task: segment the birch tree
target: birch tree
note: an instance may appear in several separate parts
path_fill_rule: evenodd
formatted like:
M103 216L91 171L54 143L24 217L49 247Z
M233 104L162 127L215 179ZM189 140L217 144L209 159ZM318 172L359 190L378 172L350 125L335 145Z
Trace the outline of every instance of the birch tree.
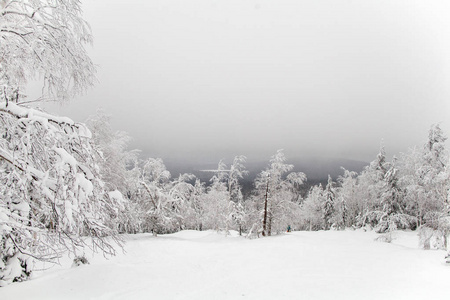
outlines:
M98 155L91 141L91 133L84 124L74 122L68 118L53 116L33 109L21 107L11 102L7 107L5 102L0 102L0 261L0 285L24 279L29 275L29 259L33 258L55 262L65 249L77 255L86 245L107 254L115 254L115 248L104 238L108 236L118 241L116 228L120 210L123 206L122 199L109 194L104 188L104 184L99 173ZM92 243L88 244L83 237L90 236Z
M286 158L282 150L278 150L276 154L270 159L269 166L262 172L259 175L255 181L255 186L260 196L264 198L264 207L262 223L263 231L263 235L270 236L273 231L278 232L284 231L292 220L288 219L291 204L296 198L295 188L302 184L306 179L306 174L299 172L287 173L293 169L293 165L286 163Z
M55 100L62 101L83 92L95 82L95 68L85 49L85 45L93 43L89 25L82 17L81 0L0 0L0 101L23 102L23 91L27 83L31 80L39 80L42 85L43 98L51 97Z

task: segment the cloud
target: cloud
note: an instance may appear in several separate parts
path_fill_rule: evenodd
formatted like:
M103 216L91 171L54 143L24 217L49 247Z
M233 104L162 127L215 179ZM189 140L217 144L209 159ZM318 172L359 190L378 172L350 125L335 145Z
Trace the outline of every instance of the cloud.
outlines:
M450 132L449 78L450 28L449 4L444 1L353 1L336 0L302 1L211 0L193 1L136 0L125 5L123 1L98 0L84 3L86 17L92 25L95 43L91 56L99 66L99 84L90 93L62 108L49 108L78 120L83 120L100 106L113 115L113 124L116 129L128 131L134 138L134 146L163 157L180 156L239 154L254 155L271 155L277 148L285 148L288 155L331 156L369 160L377 153L381 138L385 140L388 152L406 151L408 147L421 144L427 137L427 131L432 123L441 122L444 130Z

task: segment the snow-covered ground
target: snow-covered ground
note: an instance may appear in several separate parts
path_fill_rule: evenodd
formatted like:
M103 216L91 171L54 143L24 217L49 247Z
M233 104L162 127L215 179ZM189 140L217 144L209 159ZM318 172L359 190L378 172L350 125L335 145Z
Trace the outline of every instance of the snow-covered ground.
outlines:
M16 283L0 289L0 299L216 299L365 299L450 299L450 266L444 263L445 252L440 250L425 251L418 248L418 238L416 232L398 232L394 241L390 244L374 241L377 235L373 232L349 231L293 232L278 236L250 240L239 237L235 234L227 237L211 231L204 232L188 231L156 237L146 234L126 236L126 254L121 253L108 260L98 255L92 258L90 264L71 269L69 258L61 266L35 273L33 280L22 283Z

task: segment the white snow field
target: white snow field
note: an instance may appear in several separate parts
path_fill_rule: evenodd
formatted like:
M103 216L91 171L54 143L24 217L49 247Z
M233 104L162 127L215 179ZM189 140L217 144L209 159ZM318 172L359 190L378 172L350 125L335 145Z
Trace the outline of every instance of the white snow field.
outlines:
M68 258L63 264L45 271L36 272L32 280L0 288L0 299L198 299L347 299L450 299L450 265L445 264L445 252L441 250L420 250L418 244L417 232L398 232L394 241L390 244L376 241L377 233L347 230L342 231L294 232L272 237L248 240L233 233L227 237L212 231L201 232L187 231L155 237L145 234L126 236L126 254L121 253L107 260L100 255L93 257L90 264L71 269L71 262Z

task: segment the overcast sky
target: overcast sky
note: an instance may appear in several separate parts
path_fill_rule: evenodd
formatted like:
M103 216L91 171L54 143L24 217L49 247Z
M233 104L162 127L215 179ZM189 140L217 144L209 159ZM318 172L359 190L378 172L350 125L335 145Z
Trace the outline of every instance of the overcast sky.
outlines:
M411 146L424 144L431 124L440 122L445 132L450 136L450 1L408 0L369 1L345 0L203 0L199 1L179 0L83 0L85 17L92 26L95 44L89 51L98 68L98 84L83 97L78 97L62 107L48 106L50 111L82 122L100 106L112 116L113 129L127 131L133 138L132 146L152 156L187 159L200 156L218 158L239 155L268 157L283 147L288 157L326 156L370 161L374 158L383 138L388 154L404 153Z

